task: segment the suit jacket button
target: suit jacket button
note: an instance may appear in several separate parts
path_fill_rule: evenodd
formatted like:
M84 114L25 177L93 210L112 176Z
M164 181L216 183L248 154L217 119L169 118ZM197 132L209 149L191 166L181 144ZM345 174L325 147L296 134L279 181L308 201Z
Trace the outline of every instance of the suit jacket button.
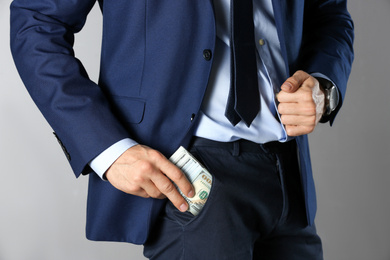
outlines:
M206 61L210 61L212 57L212 53L211 50L207 49L206 48L203 52L203 57Z

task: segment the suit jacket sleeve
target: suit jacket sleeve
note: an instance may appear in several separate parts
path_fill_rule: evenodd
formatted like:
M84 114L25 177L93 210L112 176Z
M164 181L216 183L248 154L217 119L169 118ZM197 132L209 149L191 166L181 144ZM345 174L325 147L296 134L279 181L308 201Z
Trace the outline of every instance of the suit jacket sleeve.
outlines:
M330 123L332 124L337 113L341 106L344 99L348 80L354 56L353 50L354 30L353 22L350 15L347 10L347 5L346 1L325 0L318 0L316 1L306 1L304 18L303 35L300 58L298 62L302 67L302 69L310 73L318 72L327 76L335 83L339 90L341 99L337 108L330 118Z
M64 148L73 170L76 175L89 172L88 162L114 143L129 136L127 132L111 111L110 106L99 86L90 80L80 61L74 55L73 47L74 39L74 34L81 30L85 22L87 15L95 3L95 0L53 1L48 0L15 0L11 5L11 49L17 68L22 79L31 96L55 132Z

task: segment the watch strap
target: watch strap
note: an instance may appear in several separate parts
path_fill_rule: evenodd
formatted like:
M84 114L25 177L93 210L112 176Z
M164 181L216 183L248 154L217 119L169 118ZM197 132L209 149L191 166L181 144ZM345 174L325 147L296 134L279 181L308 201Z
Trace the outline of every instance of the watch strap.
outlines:
M325 111L321 119L320 120L321 123L324 123L330 120L331 117L333 112L335 111L339 104L339 95L338 90L332 82L326 79L319 77L315 78L319 81L321 87L324 92L325 96Z

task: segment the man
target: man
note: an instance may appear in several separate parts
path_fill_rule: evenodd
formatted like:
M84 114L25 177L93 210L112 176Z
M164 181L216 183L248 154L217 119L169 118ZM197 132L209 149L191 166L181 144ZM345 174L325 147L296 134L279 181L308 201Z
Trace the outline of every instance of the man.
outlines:
M321 243L315 231L314 220L316 208L315 195L306 133L311 133L320 120L332 122L342 103L353 58L353 24L346 8L346 1L327 0L297 1L274 0L249 2L224 0L152 1L98 0L103 14L103 37L99 85L92 82L73 52L74 33L80 31L95 1L14 0L11 6L11 47L18 70L30 94L52 127L76 175L89 174L87 237L92 240L123 241L145 245L145 256L152 259L322 259ZM195 191L182 172L167 159L180 146L187 147L207 168L214 177L210 197L199 215L195 217L187 212L188 206L171 181L175 182L185 195L192 197Z

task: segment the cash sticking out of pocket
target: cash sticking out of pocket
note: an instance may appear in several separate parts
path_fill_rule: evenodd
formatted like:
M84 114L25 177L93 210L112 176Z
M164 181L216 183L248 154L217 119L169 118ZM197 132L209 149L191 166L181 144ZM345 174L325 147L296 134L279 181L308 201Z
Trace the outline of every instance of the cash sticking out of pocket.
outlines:
M173 163L185 174L187 178L192 184L195 190L195 196L192 198L188 198L178 189L180 193L186 200L189 206L188 211L192 213L194 216L198 215L204 206L209 196L210 191L212 183L212 177L208 170L201 165L185 148L181 146L169 159Z

